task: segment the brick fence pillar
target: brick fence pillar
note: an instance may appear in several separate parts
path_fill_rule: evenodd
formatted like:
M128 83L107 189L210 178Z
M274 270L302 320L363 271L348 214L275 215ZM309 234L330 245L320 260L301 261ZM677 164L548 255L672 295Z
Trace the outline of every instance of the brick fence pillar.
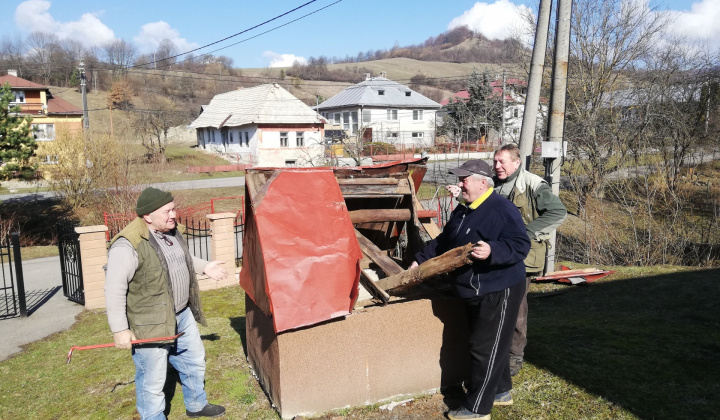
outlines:
M200 290L205 290L219 288L238 284L235 267L236 251L235 233L234 226L235 214L230 212L222 213L210 214L206 216L210 221L211 237L211 261L225 261L223 267L227 270L228 275L224 280L218 281L212 280L204 276L200 276L199 281Z
M75 232L79 234L83 287L84 285L85 305L85 309L92 309L105 307L104 288L105 277L104 266L108 263L107 250L106 233L109 229L104 225L76 227Z

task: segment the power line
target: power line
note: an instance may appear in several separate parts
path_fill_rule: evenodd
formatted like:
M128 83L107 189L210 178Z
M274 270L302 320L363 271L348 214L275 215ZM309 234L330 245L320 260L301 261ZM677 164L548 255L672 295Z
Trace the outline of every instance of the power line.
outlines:
M194 52L199 50L216 44L232 38L257 28L278 19L317 1L318 0L311 0L311 1L279 15L266 21L244 30L240 32L224 38L194 49L192 50L159 60L154 60L153 62L142 64L137 64L127 68L132 68L144 65L152 64L156 64L158 62L169 60L176 57ZM339 0L336 2L343 1Z

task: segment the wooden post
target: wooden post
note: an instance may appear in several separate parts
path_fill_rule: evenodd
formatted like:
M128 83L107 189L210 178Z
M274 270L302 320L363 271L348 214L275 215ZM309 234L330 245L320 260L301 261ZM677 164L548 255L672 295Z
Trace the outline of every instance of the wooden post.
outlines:
M472 261L469 256L475 244L469 243L469 244L449 250L448 252L424 262L419 266L402 272L380 280L376 282L376 286L390 294L399 293L415 285L431 278L437 275L447 273L455 269L471 263Z
M85 309L105 308L104 286L105 276L104 266L108 263L106 233L109 229L104 225L94 225L96 226L76 227L75 232L79 234L81 262L82 268L82 279L84 288L85 304Z
M201 290L215 289L238 284L236 266L235 268L236 248L234 225L235 214L231 212L211 214L205 216L210 220L211 238L211 261L223 261L228 275L225 279L218 281L210 279L205 276L199 276L198 281Z

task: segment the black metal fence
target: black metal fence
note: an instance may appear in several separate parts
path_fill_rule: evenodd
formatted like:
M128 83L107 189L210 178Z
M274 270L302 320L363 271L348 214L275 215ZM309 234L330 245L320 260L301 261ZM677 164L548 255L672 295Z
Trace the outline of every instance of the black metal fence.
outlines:
M58 225L58 245L61 268L62 283L64 296L70 300L84 306L85 302L84 287L82 273L79 234L75 232L75 223L68 221L61 221Z
M209 226L209 221L206 219L197 220L189 218L190 219L178 219L178 222L185 225L186 229L183 235L186 241L190 253L196 257L209 261L210 259L210 244L211 230Z
M243 248L242 248L244 232L244 223L241 218L241 220L235 219L234 229L234 233L236 249L236 254L235 259L236 267L241 267L242 263Z
M22 270L22 264L18 233L11 233L0 240L0 270L2 270L2 284L0 288L0 319L12 318L17 316L26 317L27 313L26 297L24 287L24 280Z

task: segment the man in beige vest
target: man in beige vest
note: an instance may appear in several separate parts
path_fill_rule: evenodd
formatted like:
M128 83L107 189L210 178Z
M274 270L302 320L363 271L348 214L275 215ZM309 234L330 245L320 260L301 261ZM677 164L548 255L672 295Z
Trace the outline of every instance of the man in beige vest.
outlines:
M548 239L551 232L561 225L567 215L566 209L557 196L553 194L551 188L544 179L522 168L520 155L518 146L514 144L507 144L498 149L494 155L495 191L502 196L507 198L514 203L520 212L526 227L526 231L531 241L531 249L525 261L527 288L518 315L512 344L510 348L510 370L512 376L516 375L522 367L524 358L524 351L527 341L527 318L528 314L527 293L529 289L531 278L540 275L544 270Z
M113 238L108 256L105 291L108 320L117 348L132 349L132 357L136 368L135 381L138 411L142 419L165 419L165 397L163 391L166 378L168 362L173 365L180 375L187 417L217 417L225 412L224 407L208 403L204 386L205 374L205 352L196 322L206 325L199 296L199 289L196 274L204 274L215 280L223 279L227 274L220 261L207 262L191 255L182 236L183 225L177 226L174 199L170 193L151 187L145 189L138 198L136 210L138 217ZM182 333L176 340L132 345L133 340L173 336Z

